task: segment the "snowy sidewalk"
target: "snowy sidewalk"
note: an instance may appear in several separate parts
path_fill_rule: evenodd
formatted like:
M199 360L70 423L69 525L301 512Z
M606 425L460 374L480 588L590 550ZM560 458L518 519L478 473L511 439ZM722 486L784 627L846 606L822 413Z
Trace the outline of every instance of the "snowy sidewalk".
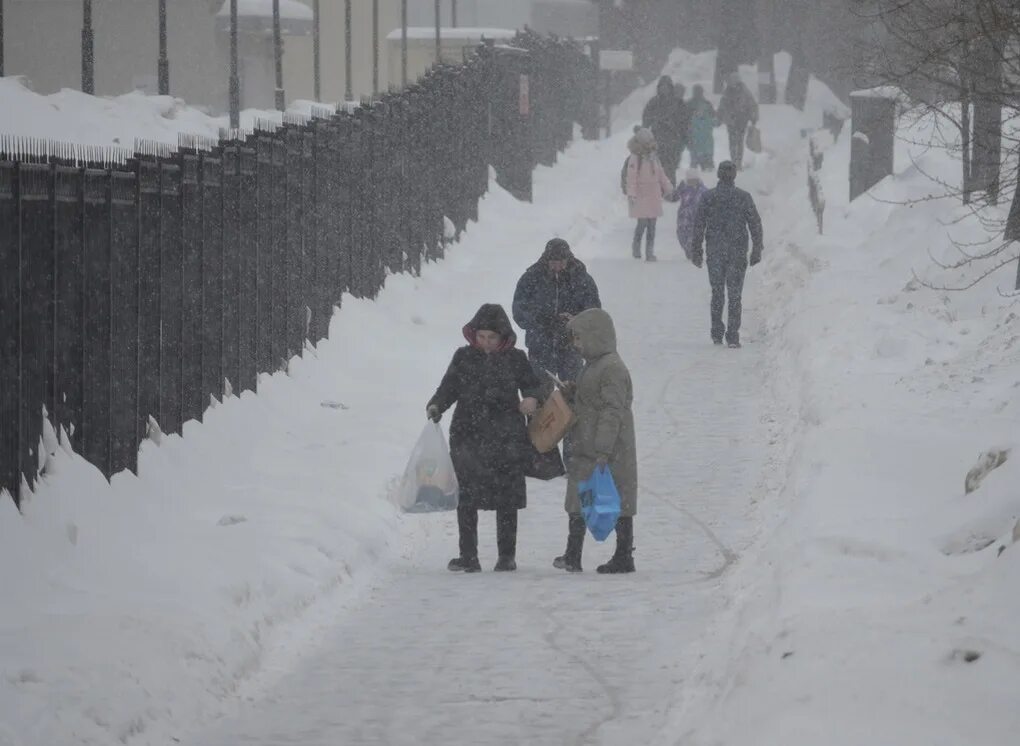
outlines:
M495 256L458 280L486 299L508 303L514 283L558 225L599 283L605 307L615 316L623 355L635 378L641 493L635 532L637 575L598 577L593 569L612 552L613 539L600 546L587 537L583 576L571 576L550 567L565 542L564 482L529 482L529 508L521 514L517 574L491 575L495 557L493 516L484 513L480 526L483 575L450 575L444 568L457 546L453 515L407 517L428 536L420 551L385 577L352 609L331 620L316 649L210 731L184 741L199 745L276 744L630 744L647 742L663 727L695 651L686 649L720 605L719 582L751 530L745 519L759 483L767 446L762 410L760 356L755 344L755 274L749 276L744 350L713 347L708 336L708 286L706 276L686 262L675 240L671 215L661 222L659 263L653 266L629 257L630 229L614 180L623 140L579 147L559 168L545 174L520 251ZM426 401L443 371L436 367L422 370L417 399ZM457 304L464 320L474 311L474 303ZM458 341L453 325L448 334L450 354Z

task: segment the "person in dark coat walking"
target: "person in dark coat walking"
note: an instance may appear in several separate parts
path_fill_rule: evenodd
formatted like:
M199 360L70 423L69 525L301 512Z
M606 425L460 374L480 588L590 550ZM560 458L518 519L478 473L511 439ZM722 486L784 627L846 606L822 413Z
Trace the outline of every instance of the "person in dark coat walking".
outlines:
M674 84L669 76L662 76L658 82L657 93L648 103L643 111L642 125L652 131L658 146L658 155L664 170L671 183L675 181L683 150L687 145L687 137L690 124L690 111L684 100L685 88Z
M738 73L733 73L721 98L718 111L718 118L728 129L730 158L738 170L742 169L746 134L750 124L757 123L759 115L759 106L752 93L742 81Z
M478 510L495 510L497 514L497 541L499 558L494 571L516 571L517 511L526 507L525 470L533 452L524 419L537 411L540 388L539 382L525 354L515 348L516 337L506 313L501 305L485 304L462 330L468 345L457 350L441 383L426 408L428 418L438 422L446 410L456 404L450 428L451 456L459 485L458 521L460 554L447 565L450 571L478 572L481 568L478 557Z
M696 215L692 250L692 261L698 268L702 266L704 247L707 243L707 261L711 292L711 336L714 344L722 344L724 336L730 348L740 348L739 333L741 322L743 284L748 264L748 236L751 243L750 265L754 266L760 262L763 248L763 232L761 219L751 195L735 186L736 166L730 160L720 164L718 171L718 185L703 196ZM723 307L728 296L727 324L723 322Z
M574 256L568 243L559 237L547 242L543 256L523 274L515 289L512 311L515 322L527 332L525 340L529 355L537 375L551 389L551 383L545 371L551 372L563 381L573 381L583 364L580 354L572 346L571 337L566 325L574 316L587 309L601 307L598 289L584 264Z

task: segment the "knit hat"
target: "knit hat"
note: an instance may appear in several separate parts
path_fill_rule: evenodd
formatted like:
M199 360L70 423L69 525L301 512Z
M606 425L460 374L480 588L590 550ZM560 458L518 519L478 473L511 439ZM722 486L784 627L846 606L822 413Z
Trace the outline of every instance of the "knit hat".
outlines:
M701 181L701 174L697 169L693 168L689 168L686 172L685 179L689 181Z

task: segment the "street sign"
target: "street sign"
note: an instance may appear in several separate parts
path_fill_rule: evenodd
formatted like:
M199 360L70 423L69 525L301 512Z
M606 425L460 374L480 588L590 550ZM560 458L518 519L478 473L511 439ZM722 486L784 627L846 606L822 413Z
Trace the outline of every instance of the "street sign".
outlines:
M629 50L600 50L599 57L599 65L602 70L611 71L629 71L633 70L634 66L633 52Z

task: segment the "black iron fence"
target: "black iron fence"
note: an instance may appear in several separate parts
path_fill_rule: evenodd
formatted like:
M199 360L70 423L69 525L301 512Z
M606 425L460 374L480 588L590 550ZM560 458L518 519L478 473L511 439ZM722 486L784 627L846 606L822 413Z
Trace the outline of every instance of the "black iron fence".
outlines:
M465 65L437 67L416 86L347 112L321 111L309 120L293 118L246 133L228 132L217 143L183 137L179 147L141 143L131 153L11 139L0 140L0 488L16 499L39 478L45 421L106 475L137 467L138 446L153 430L179 434L185 421L201 419L209 401L256 388L259 373L276 371L328 334L330 319L344 294L373 299L391 272L419 272L422 262L443 257L448 219L458 235L476 215L492 164L500 182L520 198L531 198L531 172L537 163L552 163L594 107L595 65L573 44L523 34L506 47L484 46Z

